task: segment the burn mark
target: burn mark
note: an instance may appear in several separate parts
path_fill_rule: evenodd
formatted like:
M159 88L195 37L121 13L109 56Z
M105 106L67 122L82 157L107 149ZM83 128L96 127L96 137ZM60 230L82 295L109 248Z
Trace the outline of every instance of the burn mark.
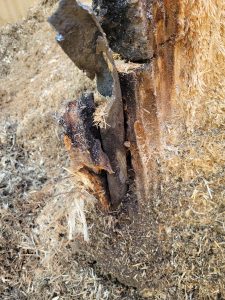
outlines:
M100 21L102 27L108 39L110 47L124 58L134 62L142 62L150 59L153 55L153 41L152 10L152 1L144 0L93 0L93 8Z
M59 122L63 125L65 133L64 138L64 142L67 150L69 151L72 162L72 166L74 171L85 186L92 190L96 195L105 207L109 205L109 201L107 193L106 180L106 172L113 175L113 172L107 155L103 152L100 141L100 134L97 128L93 126L93 115L95 108L93 94L89 93L81 96L78 100L67 103L66 111Z
M68 150L74 153L73 161L75 169L78 171L84 167L86 167L92 171L97 174L103 170L107 171L111 175L113 172L109 160L106 154L103 152L100 141L100 134L97 128L93 126L94 100L93 94L84 94L78 100L69 102L66 108L66 111L63 116L61 120L61 124L63 125L65 132L65 143Z
M95 15L91 10L74 0L60 0L58 9L48 20L58 32L56 38L59 44L72 61L92 79L96 76L97 82L97 88L99 92L105 99L106 106L105 111L105 115L106 128L100 128L102 147L108 158L113 171L107 173L107 179L112 205L115 206L120 203L127 191L127 186L126 182L127 178L126 152L124 146L125 135L124 130L124 124L123 107L119 80L117 71L115 67L113 58L104 33ZM97 161L102 163L102 155L100 161L98 161L99 157L95 157L101 145L98 145L98 142L90 142L89 147L87 138L85 138L86 142L85 147L89 149L90 156L91 160L85 160L92 163ZM85 117L83 124L90 121ZM84 117L80 112L79 117ZM93 131L90 126L88 131ZM67 130L73 131L73 127ZM75 144L79 143L79 138Z

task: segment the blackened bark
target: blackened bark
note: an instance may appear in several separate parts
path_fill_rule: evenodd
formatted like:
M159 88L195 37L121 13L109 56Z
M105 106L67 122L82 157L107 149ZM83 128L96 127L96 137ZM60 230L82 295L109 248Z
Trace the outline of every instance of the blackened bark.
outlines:
M100 22L109 42L110 47L116 52L120 54L122 57L135 62L139 61L142 62L150 59L153 55L153 38L152 17L152 13L151 9L152 5L152 1L144 0L110 0L112 1L104 0L93 0L93 8L96 14L99 18Z
M96 75L97 79L97 88L99 92L105 99L105 117L106 127L100 129L101 134L102 148L107 155L114 173L107 173L107 180L110 193L111 203L114 206L118 205L121 201L126 193L127 189L127 177L126 154L124 146L124 120L122 99L118 75L105 35L96 17L92 11L79 4L74 0L61 0L58 9L49 19L49 21L57 31L56 39L64 51L79 68L87 72L87 74L92 80Z

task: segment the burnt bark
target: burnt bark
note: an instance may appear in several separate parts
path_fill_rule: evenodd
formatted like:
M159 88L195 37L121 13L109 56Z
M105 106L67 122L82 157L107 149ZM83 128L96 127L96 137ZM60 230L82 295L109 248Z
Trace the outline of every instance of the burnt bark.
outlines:
M107 173L107 179L112 206L118 205L123 198L127 190L127 185L126 183L127 177L126 154L124 144L124 123L123 108L119 80L117 71L115 67L113 58L103 31L96 17L92 11L72 0L60 1L58 10L49 19L49 21L57 31L56 40L65 52L78 67L86 72L88 76L92 79L96 76L97 80L97 87L98 91L105 99L105 120L106 126L100 129L101 135L102 146L109 159L110 163L112 167L113 173Z
M108 158L102 149L100 139L100 133L94 125L93 127L93 116L95 109L93 93L80 96L82 98L70 102L67 104L66 111L60 121L61 125L63 126L65 131L64 142L67 149L70 154L73 170L74 173L78 175L78 180L82 183L86 182L86 188L88 188L102 204L104 208L109 208L110 203L109 198L106 181L106 172L113 175L113 171Z
M110 47L116 52L120 54L125 58L131 61L142 61L149 60L153 55L153 40L152 13L151 9L152 5L152 1L140 0L142 1L132 0L114 0L110 1L104 0L93 0L93 8L100 20L102 27L108 38Z

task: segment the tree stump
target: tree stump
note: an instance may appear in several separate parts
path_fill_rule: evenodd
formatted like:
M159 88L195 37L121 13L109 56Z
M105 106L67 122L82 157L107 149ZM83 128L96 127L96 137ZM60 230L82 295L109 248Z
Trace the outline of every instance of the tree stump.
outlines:
M82 244L86 254L93 262L97 262L97 268L101 274L110 274L124 284L138 288L143 296L152 299L182 299L196 295L196 299L207 297L207 289L203 281L210 285L215 283L207 272L211 270L210 259L206 260L195 241L200 238L210 240L209 232L219 240L216 232L207 223L211 218L209 209L202 213L202 209L211 203L211 192L207 184L208 180L218 179L221 171L220 165L214 161L215 167L209 166L211 162L207 153L214 155L207 143L220 145L219 133L222 125L222 108L221 101L224 96L222 85L224 65L221 22L222 0L206 1L130 0L93 0L93 10L70 0L69 16L62 14L63 23L69 30L63 33L57 23L59 13L49 20L59 32L58 39L64 50L78 67L87 71L88 75L97 78L97 86L99 94L104 97L108 107L106 121L109 126L100 130L102 151L107 155L114 174L107 174L107 185L109 189L111 209L108 215L99 213L91 216L94 225L90 231L91 240L89 244ZM195 195L202 187L202 181L208 193L199 195L198 202ZM219 207L220 192L215 184L215 191ZM220 285L213 295L220 295ZM211 107L215 100L218 111ZM200 261L206 262L199 270ZM76 22L87 25L79 27ZM189 249L190 242L194 248ZM204 271L208 274L203 278Z

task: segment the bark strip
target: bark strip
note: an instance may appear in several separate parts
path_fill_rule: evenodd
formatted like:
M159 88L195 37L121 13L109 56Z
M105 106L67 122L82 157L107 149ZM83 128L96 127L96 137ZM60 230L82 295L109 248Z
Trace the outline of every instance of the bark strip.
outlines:
M60 121L61 124L64 128L65 132L64 141L66 148L70 154L73 170L79 181L94 194L100 201L105 208L109 208L109 198L107 193L106 178L106 172L113 175L113 172L107 155L103 152L100 141L100 134L97 128L93 124L93 115L95 108L93 94L87 94L82 96L78 100L69 102L67 105L66 110Z
M49 19L49 21L57 31L56 40L65 52L78 67L86 72L88 76L92 79L96 76L97 80L97 88L100 94L104 97L106 102L105 115L106 127L100 129L103 149L108 157L114 174L107 174L107 179L112 205L116 205L120 203L127 190L126 180L127 176L126 155L124 147L124 123L123 108L120 87L118 76L111 53L105 35L100 26L94 13L88 8L79 4L74 0L61 0L58 9Z

